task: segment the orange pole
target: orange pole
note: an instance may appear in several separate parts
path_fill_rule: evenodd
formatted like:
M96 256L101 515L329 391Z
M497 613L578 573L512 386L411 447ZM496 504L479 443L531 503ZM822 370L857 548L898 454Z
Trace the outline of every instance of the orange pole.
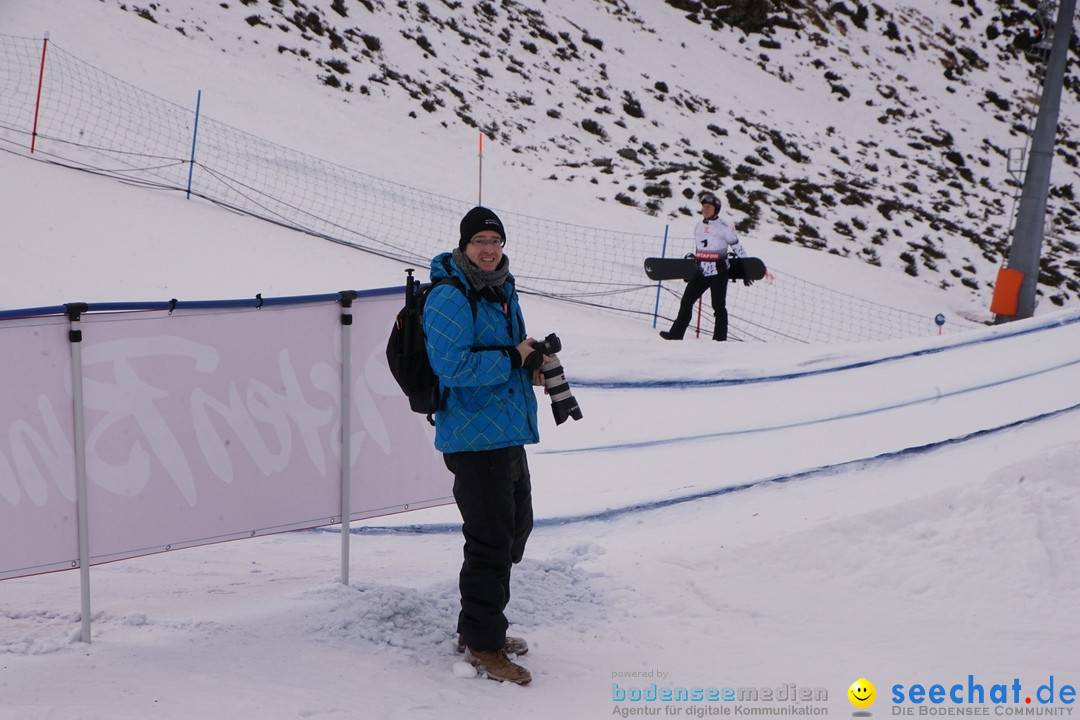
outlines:
M48 39L48 34L46 33L43 43L39 73L39 81L38 85L32 133L32 139L29 153L33 154L35 150L41 96L43 84L43 77Z

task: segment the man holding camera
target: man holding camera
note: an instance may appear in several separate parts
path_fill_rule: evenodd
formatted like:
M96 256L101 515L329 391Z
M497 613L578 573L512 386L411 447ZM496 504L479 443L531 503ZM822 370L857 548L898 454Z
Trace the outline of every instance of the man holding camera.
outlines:
M507 238L501 220L488 208L475 207L461 219L458 249L431 259L431 279L456 277L462 286L440 282L428 295L422 316L430 365L438 377L442 394L440 408L435 414L435 447L444 454L444 462L454 476L454 496L463 520L464 558L459 577L461 608L458 619L458 648L478 671L490 678L524 685L530 682L531 674L508 656L523 656L529 648L523 639L506 636L508 624L504 611L510 596L511 566L521 560L533 523L530 476L524 445L539 442L537 400L532 386L544 384L539 367L552 359L534 348L535 339L528 337L507 257L502 250Z

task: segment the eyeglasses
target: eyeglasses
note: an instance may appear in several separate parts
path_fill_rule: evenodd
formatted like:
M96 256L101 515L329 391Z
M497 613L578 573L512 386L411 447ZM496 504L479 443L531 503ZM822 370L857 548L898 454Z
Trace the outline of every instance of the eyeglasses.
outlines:
M471 238L470 244L483 247L484 246L502 245L504 241L502 238Z

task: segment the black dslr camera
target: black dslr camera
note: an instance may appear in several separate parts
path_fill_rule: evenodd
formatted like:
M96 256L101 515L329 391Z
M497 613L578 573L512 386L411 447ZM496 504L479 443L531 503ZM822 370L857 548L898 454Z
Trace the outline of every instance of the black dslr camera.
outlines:
M548 335L545 339L534 344L533 348L552 359L543 363L539 369L543 376L546 389L551 398L552 411L557 425L562 424L569 416L576 421L583 417L577 401L571 393L569 385L565 377L563 368L556 354L562 349L561 342L555 333Z

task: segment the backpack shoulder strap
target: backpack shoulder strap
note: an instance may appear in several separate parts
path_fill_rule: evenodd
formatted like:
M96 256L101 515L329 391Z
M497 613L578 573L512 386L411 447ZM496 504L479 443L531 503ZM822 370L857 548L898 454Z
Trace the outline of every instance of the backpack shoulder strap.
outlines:
M447 276L436 280L431 283L432 289L435 285L442 284L451 284L464 293L469 301L470 306L474 320L477 314L477 292L472 288L467 286L454 274L453 269L450 264L450 257L448 255L442 258L442 264Z

